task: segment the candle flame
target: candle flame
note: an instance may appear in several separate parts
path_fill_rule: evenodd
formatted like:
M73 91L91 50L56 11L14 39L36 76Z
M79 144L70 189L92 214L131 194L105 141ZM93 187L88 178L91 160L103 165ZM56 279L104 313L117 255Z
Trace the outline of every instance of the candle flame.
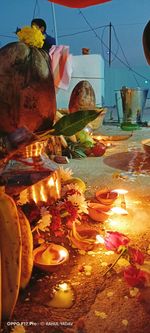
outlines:
M113 192L124 195L128 193L128 190L122 189L116 189L111 192Z
M128 214L127 210L124 209L120 207L112 207L111 209L111 213L112 212L119 215L128 215Z
M67 255L65 249L64 251L63 249L59 251L60 258L61 260L65 258L66 258Z
M97 242L96 243L104 244L104 240L102 236L98 235L96 235L96 240Z
M59 289L61 289L63 291L67 291L68 289L68 284L66 283L62 283L60 284L59 285Z
M118 228L118 226L120 231L120 227L122 227L123 224L120 223L120 221L113 220L109 220L109 225L113 228ZM122 229L123 228L121 228L121 229Z

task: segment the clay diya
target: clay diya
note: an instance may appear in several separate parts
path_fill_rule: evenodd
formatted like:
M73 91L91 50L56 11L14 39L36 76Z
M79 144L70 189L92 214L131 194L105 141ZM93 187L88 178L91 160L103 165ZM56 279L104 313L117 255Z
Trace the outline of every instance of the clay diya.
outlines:
M73 223L73 226L69 236L70 242L71 240L72 245L80 250L88 251L93 250L97 250L101 245L101 243L97 241L97 236L98 232L96 230L85 227L83 225L79 225L75 223Z
M96 197L98 201L104 205L112 205L117 198L118 197L118 193L116 192L114 192L108 189L109 188L105 188L96 192Z
M42 270L50 272L52 272L56 270L68 260L69 256L67 249L60 245L54 244L55 243L48 244L50 243L45 243L41 245L38 248L34 249L33 253L34 261L34 265Z
M90 202L89 204L88 202L88 213L91 218L95 221L98 222L102 222L106 221L109 217L110 215L109 211L111 207L110 206L102 205L104 204Z

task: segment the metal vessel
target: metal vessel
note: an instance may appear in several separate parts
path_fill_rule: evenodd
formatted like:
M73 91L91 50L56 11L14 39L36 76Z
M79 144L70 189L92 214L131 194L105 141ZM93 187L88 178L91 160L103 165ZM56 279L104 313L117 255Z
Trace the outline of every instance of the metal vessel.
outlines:
M115 92L116 102L118 115L118 119L119 123L132 124L138 124L142 123L142 113L145 105L148 92L148 89L132 88L121 87L123 88Z

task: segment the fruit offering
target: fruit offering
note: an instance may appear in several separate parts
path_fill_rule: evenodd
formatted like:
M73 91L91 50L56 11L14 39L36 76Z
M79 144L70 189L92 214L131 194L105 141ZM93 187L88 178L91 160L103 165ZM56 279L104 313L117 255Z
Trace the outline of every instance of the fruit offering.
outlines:
M76 136L77 140L78 140L82 143L84 143L86 147L93 147L94 145L94 141L91 135L84 130L82 130L76 134Z
M106 150L106 146L102 143L100 142L96 142L94 146L91 148L86 150L87 156L93 156L98 157L103 156Z

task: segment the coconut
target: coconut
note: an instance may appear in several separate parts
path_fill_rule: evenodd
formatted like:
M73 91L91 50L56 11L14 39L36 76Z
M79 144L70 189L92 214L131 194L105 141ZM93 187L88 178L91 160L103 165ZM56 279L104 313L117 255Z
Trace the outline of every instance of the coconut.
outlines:
M96 101L95 94L94 90L92 86L88 81L84 80L79 82L78 83L74 88L71 94L69 104L69 112L71 113L76 112L79 110L89 110L96 109Z
M17 128L25 126L31 131L44 130L52 125L55 117L56 109L56 100L53 76L51 68L49 55L44 50L28 46L22 42L13 42L15 43L10 43L0 49L0 131L4 133L9 133L15 131Z

